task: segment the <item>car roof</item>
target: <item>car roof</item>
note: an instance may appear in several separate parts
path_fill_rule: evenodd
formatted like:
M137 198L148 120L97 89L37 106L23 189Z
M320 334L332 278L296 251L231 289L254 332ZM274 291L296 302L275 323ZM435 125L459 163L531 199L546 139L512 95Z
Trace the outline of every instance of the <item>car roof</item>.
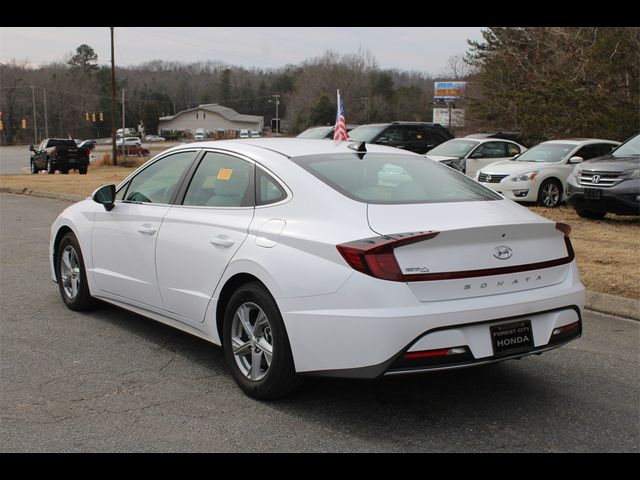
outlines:
M360 143L361 142L335 141L323 139L306 139L285 137L269 138L261 137L257 138L223 140L199 142L195 142L175 147L173 149L192 148L215 148L236 150L248 146L275 152L290 158L300 156L318 154L354 153L353 149L347 146ZM372 144L366 144L366 148L367 152L389 153L413 155L418 155L411 152L403 151L395 148Z
M594 143L602 143L619 144L619 142L610 140L589 138L570 138L566 139L560 139L550 140L545 142L541 142L541 144L569 144L578 145Z

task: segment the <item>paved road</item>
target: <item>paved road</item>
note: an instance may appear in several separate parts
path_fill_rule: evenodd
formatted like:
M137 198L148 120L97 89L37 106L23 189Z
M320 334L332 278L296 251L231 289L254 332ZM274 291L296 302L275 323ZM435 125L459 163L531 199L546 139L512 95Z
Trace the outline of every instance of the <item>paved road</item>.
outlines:
M203 341L109 305L87 314L72 313L63 306L55 284L50 281L46 254L50 223L67 204L51 200L0 194L1 327L0 347L0 451L237 451L246 452L281 451L422 451L640 452L640 370L639 323L596 314L585 316L585 337L562 349L531 358L486 367L414 377L398 377L373 382L310 378L299 395L281 402L263 403L244 397L226 371L220 350Z
M0 148L0 174L8 174L25 173L29 172L29 161L31 154L27 146L4 146Z

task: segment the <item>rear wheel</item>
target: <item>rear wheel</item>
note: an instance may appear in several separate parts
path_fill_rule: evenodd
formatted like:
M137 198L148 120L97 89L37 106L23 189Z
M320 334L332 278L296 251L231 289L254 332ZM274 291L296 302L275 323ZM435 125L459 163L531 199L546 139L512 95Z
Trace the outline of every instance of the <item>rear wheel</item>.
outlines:
M68 174L69 170L69 168L62 167L61 169L60 167L60 173L63 174Z
M67 233L62 239L58 247L55 266L57 279L61 296L64 302L69 309L76 311L88 310L94 305L94 301L90 294L87 279L85 266L81 250L77 239L73 233Z
M556 207L560 203L562 196L562 186L558 180L554 179L549 179L544 181L540 187L538 195L538 205L546 207Z
M78 168L78 173L82 175L87 174L88 167L86 166L82 166Z
M230 299L225 312L223 327L223 344L226 363L238 385L250 397L263 400L281 398L293 392L301 383L296 374L289 342L281 315L274 300L264 286L256 282L252 282L239 287Z

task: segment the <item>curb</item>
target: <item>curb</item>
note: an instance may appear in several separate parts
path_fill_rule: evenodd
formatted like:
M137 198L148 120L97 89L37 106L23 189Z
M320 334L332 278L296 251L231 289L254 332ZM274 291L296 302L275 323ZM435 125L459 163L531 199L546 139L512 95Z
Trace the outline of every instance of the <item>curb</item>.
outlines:
M640 321L640 300L617 296L604 293L586 290L585 308L597 312L618 316L634 320Z
M77 202L85 199L87 196L53 192L34 190L28 188L6 187L0 187L0 193L9 193L21 195L27 195L45 198L55 199L60 200L72 202Z
M640 321L640 300L617 296L604 293L586 290L585 301L585 309L638 321ZM0 193L8 193L41 197L73 202L84 200L87 196L32 190L28 188L4 187L0 187Z

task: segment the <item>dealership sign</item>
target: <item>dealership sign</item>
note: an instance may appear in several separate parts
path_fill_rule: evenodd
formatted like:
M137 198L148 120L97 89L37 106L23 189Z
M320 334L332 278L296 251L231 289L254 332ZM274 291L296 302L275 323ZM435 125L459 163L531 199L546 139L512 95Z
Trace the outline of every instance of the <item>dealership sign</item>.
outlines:
M464 116L465 110L463 109L433 108L433 123L438 123L445 126L462 127L464 126Z
M434 99L442 101L452 101L458 99L463 96L466 85L466 82L434 82Z

